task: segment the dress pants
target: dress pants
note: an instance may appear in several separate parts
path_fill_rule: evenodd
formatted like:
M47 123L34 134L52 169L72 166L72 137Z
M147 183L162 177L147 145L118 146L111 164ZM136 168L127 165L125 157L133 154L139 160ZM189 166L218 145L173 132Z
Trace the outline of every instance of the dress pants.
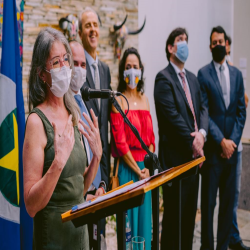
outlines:
M239 196L241 184L241 180L242 164L242 151L240 151L236 154L238 154L237 164L236 171L236 191L234 204L233 215L233 222L231 231L231 235L230 239L229 244L236 244L242 240L240 236L240 235L237 222L237 213Z
M192 250L193 236L195 223L195 219L197 207L197 202L199 182L199 175L198 174L185 178L181 180L182 184L181 195L181 250ZM178 219L179 213L178 215L179 185L179 181L173 181L171 187L167 184L163 186L164 212L162 224L161 245L161 250L178 250L179 221Z
M236 181L236 164L228 164L226 160L216 165L208 164L206 161L202 168L202 176L201 199L201 250L214 250L213 224L214 210L216 203L217 190L219 189L219 212L218 219L217 242L216 250L227 250L231 231L232 227L233 215L233 210L235 197Z

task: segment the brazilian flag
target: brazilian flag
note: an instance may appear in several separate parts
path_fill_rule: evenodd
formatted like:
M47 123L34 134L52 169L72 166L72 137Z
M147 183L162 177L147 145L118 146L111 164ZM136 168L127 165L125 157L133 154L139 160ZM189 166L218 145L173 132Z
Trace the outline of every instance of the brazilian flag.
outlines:
M22 75L20 63L20 55L18 33L16 5L16 0L4 0L3 5L3 20L2 43L2 54L0 80L0 250L17 250L21 249L32 250L32 220L28 215L25 208L23 197L23 177L22 150L24 138L25 124L25 117L22 87Z

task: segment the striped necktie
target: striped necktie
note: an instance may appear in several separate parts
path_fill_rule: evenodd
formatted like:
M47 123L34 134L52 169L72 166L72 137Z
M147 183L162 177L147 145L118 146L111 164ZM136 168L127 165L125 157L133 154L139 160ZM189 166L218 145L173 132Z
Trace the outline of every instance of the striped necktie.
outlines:
M97 62L94 62L92 65L92 66L94 69L94 79L95 87L96 89L100 89L100 83L99 74ZM98 103L100 109L100 98L96 99L98 100Z
M196 120L196 118L195 114L192 100L190 92L188 89L187 84L185 80L185 74L184 72L180 72L179 74L181 78L183 84L183 88L187 99L189 105L194 118L195 131L198 132L198 128Z
M220 69L220 84L222 89L223 95L223 96L225 103L226 108L228 108L229 104L229 98L227 85L226 80L225 74L224 72L225 68L222 64L219 69Z

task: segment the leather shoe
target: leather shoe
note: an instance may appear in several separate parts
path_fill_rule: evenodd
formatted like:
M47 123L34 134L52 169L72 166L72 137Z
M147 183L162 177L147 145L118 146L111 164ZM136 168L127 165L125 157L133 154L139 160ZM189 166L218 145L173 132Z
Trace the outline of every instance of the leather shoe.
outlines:
M229 249L234 250L250 250L250 247L245 246L242 241L240 241L235 244L231 244L229 245Z

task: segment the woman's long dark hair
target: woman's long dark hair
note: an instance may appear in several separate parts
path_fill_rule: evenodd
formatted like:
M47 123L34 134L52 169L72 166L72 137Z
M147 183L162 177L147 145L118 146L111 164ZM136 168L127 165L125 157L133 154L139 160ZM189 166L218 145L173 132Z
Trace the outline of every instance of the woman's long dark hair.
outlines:
M140 56L136 48L131 47L131 48L126 49L121 60L119 64L119 69L118 82L119 80L117 91L123 93L126 89L126 82L124 81L124 77L125 65L127 57L132 54L136 55L139 61L139 66L141 69L141 81L140 79L137 85L137 91L142 93L143 95L144 91L144 78L143 80L144 67L141 60Z

